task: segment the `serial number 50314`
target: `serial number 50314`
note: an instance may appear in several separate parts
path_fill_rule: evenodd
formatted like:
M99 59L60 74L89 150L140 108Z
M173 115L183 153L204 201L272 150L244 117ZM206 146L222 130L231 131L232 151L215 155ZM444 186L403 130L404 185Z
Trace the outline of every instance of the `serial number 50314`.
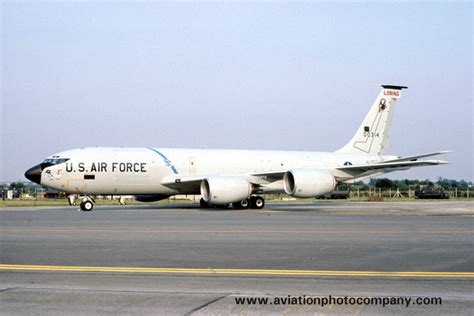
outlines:
M364 132L364 137L379 137L379 132Z

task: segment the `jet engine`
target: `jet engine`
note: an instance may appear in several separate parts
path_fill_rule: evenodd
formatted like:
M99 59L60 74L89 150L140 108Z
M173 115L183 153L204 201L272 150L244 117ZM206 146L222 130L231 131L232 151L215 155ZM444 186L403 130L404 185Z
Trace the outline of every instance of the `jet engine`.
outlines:
M312 169L293 169L295 170L290 170L285 173L283 179L283 184L286 194L296 197L305 198L319 196L333 191L336 185L336 181L333 175L326 170Z
M202 180L200 188L201 194L204 201L212 205L224 205L230 203L238 202L248 198L252 192L252 185L245 179L237 177L215 176L217 177L212 177Z

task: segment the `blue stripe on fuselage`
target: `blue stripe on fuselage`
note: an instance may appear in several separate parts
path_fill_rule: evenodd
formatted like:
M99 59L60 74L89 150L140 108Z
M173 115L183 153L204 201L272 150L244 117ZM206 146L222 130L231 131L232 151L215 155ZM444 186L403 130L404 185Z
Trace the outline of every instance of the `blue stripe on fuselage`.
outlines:
M165 166L170 167L173 172L173 173L178 174L178 172L177 170L170 160L162 153L156 149L152 148L147 148L149 149L156 153L162 157L165 164Z

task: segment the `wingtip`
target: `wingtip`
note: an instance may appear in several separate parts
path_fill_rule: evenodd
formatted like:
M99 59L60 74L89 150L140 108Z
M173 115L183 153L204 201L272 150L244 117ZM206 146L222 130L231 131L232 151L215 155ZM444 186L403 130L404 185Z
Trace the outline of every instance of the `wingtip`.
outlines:
M451 164L451 162L442 160L435 160L433 161L437 164Z

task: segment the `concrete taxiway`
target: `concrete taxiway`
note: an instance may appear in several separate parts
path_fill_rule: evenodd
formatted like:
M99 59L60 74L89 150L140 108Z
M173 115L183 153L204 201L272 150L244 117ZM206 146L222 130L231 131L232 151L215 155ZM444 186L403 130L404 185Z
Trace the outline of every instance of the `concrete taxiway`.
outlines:
M9 314L117 313L128 314L160 312L168 314L275 313L301 314L326 313L366 313L455 314L469 314L474 308L474 202L360 203L329 202L306 204L269 204L263 211L201 210L194 205L98 207L91 213L79 212L74 208L0 208L0 309ZM433 306L362 306L268 305L242 306L235 303L235 297L284 297L289 296L376 296L441 297L444 304Z

